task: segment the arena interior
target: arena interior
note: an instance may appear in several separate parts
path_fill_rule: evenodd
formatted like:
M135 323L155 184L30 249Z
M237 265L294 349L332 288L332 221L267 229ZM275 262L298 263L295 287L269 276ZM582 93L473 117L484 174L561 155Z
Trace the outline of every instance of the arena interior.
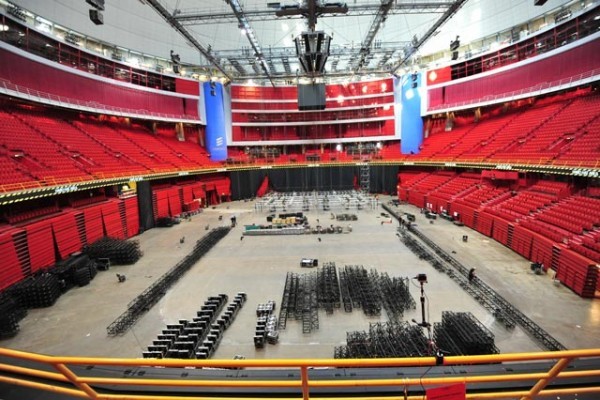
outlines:
M0 399L313 399L598 399L600 391L600 1L524 0L505 2L486 0L372 0L343 2L235 0L107 0L0 0Z

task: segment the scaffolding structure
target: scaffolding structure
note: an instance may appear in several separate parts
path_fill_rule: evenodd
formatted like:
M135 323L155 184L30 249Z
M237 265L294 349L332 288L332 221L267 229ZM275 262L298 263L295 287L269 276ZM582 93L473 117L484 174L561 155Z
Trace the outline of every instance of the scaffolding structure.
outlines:
M469 280L469 268L457 260L415 227L411 226L407 229L400 228L398 233L404 244L422 259L426 260L437 270L445 273L458 284L462 289L476 300L485 308L501 323L507 328L511 329L518 325L539 344L550 351L557 351L566 350L565 346L513 305L490 286L480 279ZM383 208L399 221L401 217L391 208L384 204Z
M285 193L277 192L272 192L256 201L254 210L258 213L295 212L323 211L326 212L340 212L352 210L377 210L379 203L376 197L369 195L368 186L370 182L367 182L366 190L328 191L294 192ZM361 185L362 183L362 174L361 176Z

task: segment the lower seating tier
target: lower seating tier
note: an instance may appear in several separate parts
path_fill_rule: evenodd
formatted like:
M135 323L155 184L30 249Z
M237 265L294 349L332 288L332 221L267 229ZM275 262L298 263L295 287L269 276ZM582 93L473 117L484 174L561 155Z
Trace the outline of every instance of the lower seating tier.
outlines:
M446 204L445 212L453 219L492 238L532 261L544 263L545 267L555 271L557 279L582 297L593 297L600 284L597 278L598 266L600 262L600 222L599 211L600 199L578 195L568 195L572 188L562 182L540 181L533 185L515 190L499 186L494 188L491 182L473 182L473 190L464 190ZM405 183L400 183L398 196L399 200L408 202L420 208L427 208L436 212L440 212L439 202L436 197L438 192L444 193L443 185L436 189L431 190L429 185L420 186L421 182L436 181L431 175L439 175L437 179L446 178L446 173L432 172L434 173L400 174Z

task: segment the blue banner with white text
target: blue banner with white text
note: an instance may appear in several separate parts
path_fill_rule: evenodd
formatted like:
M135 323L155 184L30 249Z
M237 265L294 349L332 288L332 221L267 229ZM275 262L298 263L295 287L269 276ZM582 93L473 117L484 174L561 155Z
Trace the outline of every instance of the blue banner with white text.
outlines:
M203 84L204 94L204 100L206 112L206 147L212 161L222 161L227 159L226 123L223 93L223 88L222 83L210 81Z
M408 73L398 79L400 85L401 99L401 150L402 154L415 154L419 153L421 145L423 141L423 121L421 115L421 73Z

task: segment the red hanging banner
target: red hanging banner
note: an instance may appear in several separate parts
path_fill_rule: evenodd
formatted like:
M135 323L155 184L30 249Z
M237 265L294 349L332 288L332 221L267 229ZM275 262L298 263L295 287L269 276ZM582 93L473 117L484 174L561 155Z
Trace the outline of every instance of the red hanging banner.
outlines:
M427 400L466 400L466 384L462 383L457 384L429 389L426 390L426 396Z

